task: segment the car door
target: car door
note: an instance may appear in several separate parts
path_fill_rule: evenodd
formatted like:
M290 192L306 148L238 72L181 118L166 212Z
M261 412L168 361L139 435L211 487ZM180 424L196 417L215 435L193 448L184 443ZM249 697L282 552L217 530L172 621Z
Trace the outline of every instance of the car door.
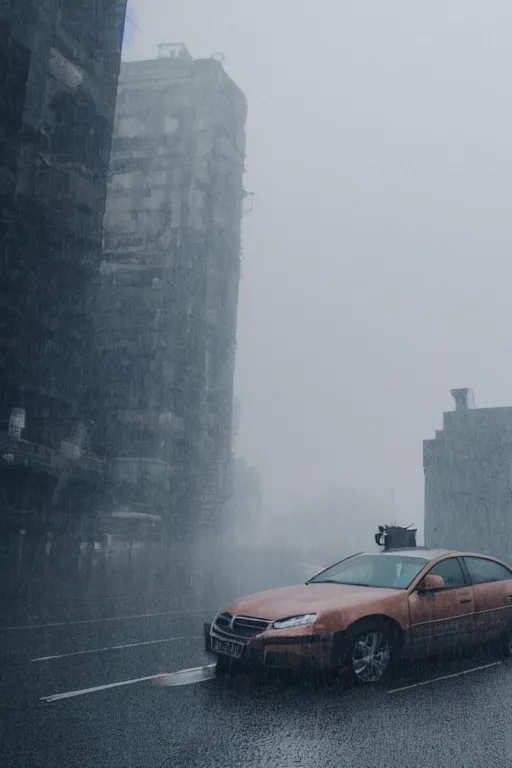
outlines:
M424 572L423 577L428 574L440 576L444 579L445 588L439 591L423 593L416 588L409 596L410 632L410 644L413 655L422 656L454 651L458 648L473 641L474 602L473 589L458 557L449 557L438 562Z
M470 556L464 556L463 563L473 588L475 603L475 631L476 637L479 642L493 641L512 628L512 571L499 562L489 558Z

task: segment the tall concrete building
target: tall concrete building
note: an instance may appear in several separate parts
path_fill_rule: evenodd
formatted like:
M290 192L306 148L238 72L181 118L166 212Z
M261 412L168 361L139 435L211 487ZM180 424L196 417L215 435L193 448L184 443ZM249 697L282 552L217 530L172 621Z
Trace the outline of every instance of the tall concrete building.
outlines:
M233 386L240 259L246 112L246 99L217 59L195 60L182 44L160 45L158 58L121 65L105 224L104 251L97 317L105 363L103 374L105 431L114 477L111 507L159 515L170 539L184 541L202 531L218 531L222 526L222 509L230 493Z
M512 407L475 408L472 393L467 389L456 389L451 391L455 401L455 411L443 413L443 429L436 432L434 439L424 441L423 458L425 477L425 541L428 546L452 548L493 554L507 559L511 559L512 523Z
M98 430L95 414L100 408L94 357L93 325L89 313L89 285L101 259L101 235L126 0L80 0L8 0L0 4L0 276L0 508L3 551L10 551L10 539L25 535L25 551L41 546L41 535L64 534L69 550L69 533L77 530L100 496L109 467L101 457L104 437Z

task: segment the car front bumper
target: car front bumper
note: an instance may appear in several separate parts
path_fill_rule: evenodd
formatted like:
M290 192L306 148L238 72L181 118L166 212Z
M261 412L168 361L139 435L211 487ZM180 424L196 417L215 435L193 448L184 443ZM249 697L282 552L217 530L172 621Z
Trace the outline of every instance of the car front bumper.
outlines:
M273 634L268 636L262 635L249 639L244 643L239 656L235 656L224 652L215 647L216 641L225 639L216 635L215 631L212 632L212 624L204 624L205 651L219 657L224 656L230 657L237 661L266 668L289 669L301 669L308 668L318 671L332 669L333 665L333 647L332 636L300 632L296 634L280 635Z

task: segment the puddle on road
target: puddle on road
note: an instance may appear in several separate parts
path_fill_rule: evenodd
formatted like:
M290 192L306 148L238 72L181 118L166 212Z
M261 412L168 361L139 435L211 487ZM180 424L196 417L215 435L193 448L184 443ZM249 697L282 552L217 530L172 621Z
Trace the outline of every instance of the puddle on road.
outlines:
M163 674L155 678L152 682L153 685L159 687L168 687L188 685L207 681L215 678L215 671L216 663L204 666L181 670L173 673Z

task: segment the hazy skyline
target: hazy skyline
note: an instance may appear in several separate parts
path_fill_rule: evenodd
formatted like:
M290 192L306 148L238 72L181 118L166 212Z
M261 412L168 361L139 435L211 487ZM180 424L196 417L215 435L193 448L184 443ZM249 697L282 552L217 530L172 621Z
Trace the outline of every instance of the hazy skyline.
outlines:
M226 70L246 93L249 105L246 188L255 193L254 210L243 222L243 265L238 324L237 391L242 403L239 453L260 469L266 488L297 498L316 497L335 484L387 495L393 487L401 520L420 523L423 504L422 440L441 427L441 412L451 408L450 387L472 386L478 405L512 405L510 296L512 228L509 222L512 180L512 111L508 97L512 66L509 32L512 21L512 5L505 0L485 4L472 0L423 3L406 0L317 0L261 0L258 4L234 0L130 0L136 23L124 58L153 58L158 42L183 41L196 58L223 51Z

